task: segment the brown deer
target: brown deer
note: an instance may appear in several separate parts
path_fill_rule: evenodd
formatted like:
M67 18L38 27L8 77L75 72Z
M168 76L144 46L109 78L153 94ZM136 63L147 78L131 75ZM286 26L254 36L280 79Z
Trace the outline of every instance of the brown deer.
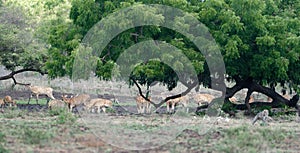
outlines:
M100 113L100 109L102 109L103 112L106 113L106 108L112 108L112 104L113 104L111 100L104 99L100 98L95 98L97 99L92 99L87 103L85 105L87 109L88 110L90 111L92 107L96 107L97 109L97 113Z
M74 97L68 98L67 99L67 95L62 95L62 100L68 104L69 111L72 112L72 109L77 106L83 104L85 104L90 98L91 97L87 94L82 94Z
M62 100L54 99L55 100L51 100L48 104L48 108L51 110L53 108L62 108L66 107L66 105Z
M186 95L187 96L178 97L180 98L171 99L166 102L167 107L167 111L168 113L175 112L175 106L179 104L180 104L184 107L185 107L187 112L189 111L187 106L189 101L189 97ZM170 109L171 106L171 111Z
M4 100L1 98L0 99L0 104L1 108L3 108L5 104Z
M146 111L146 113L150 113L151 111L151 106L150 102L149 102L141 96L139 95L137 95L136 100L137 105L137 109L138 113L145 113L145 109ZM148 98L151 102L151 97L149 97Z
M36 101L38 105L38 101L39 95L47 95L49 98L54 99L55 99L52 92L53 92L53 89L49 87L35 86L28 84L30 85L25 85L30 89L31 93L28 101L28 105L30 101L32 96L33 96L34 93L36 96ZM48 104L48 101L47 102Z
M206 103L209 104L215 97L213 95L209 94L198 94L194 96L194 99L198 105L199 106Z
M233 96L229 98L229 101L233 103L237 103L237 101L238 101L236 97Z
M16 102L13 100L11 96L7 95L8 96L5 96L3 100L5 104L9 104L10 107L15 106L16 106Z

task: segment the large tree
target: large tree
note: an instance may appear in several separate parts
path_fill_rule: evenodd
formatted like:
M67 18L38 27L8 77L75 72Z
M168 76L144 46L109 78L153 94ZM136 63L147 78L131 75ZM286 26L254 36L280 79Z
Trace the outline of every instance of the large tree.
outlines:
M290 102L272 89L278 84L284 86L288 84L291 89L299 92L299 73L300 66L299 57L300 51L299 46L300 24L299 15L300 3L296 1L256 0L211 0L207 1L189 0L163 0L159 1L145 0L133 0L125 2L117 0L110 1L94 0L72 0L70 11L68 13L68 1L57 2L49 0L42 4L47 11L43 12L57 13L55 18L46 18L37 34L46 41L48 53L45 61L39 60L40 65L39 69L45 71L52 78L68 75L74 78L73 65L75 57L85 57L76 61L82 61L94 51L90 48L80 43L89 30L98 22L112 13L127 7L141 4L162 4L181 9L195 17L207 27L214 38L223 56L226 67L226 79L236 84L232 87L228 88L224 94L226 99L230 98L237 92L245 88L249 89L245 100L247 108L250 111L249 99L251 94L255 91L265 94L273 99L273 103L262 103L265 105L278 106L282 104L295 107L297 102L297 95ZM180 49L191 62L196 71L199 84L212 88L212 83L223 82L214 80L209 70L209 65L200 51L188 37L176 31L160 26L149 25L145 26L139 26L127 30L114 37L104 49L101 55L95 58L93 63L87 63L91 66L96 65L95 74L102 79L111 79L113 70L120 55L131 46L150 40L156 42L166 42ZM184 63L167 53L163 55L165 60L172 59L168 65L157 59L152 59L146 62L142 62L135 66L131 73L129 82L133 85L144 85L149 86L158 81L167 86L169 90L173 89L180 80L175 74L174 68L184 70ZM140 10L132 13L133 16L145 16L162 23L168 20L161 14L170 10L160 10L156 8L146 11ZM186 16L177 18L168 18L174 21L175 26L179 26L185 31L193 31L195 27L184 25L190 18ZM119 28L135 22L123 20L123 22L109 21L112 28ZM138 57L138 54L132 54L126 58L131 59ZM185 84L190 90L198 85ZM4 43L11 49L16 43ZM80 62L78 66L85 67L84 62ZM179 94L170 98L180 97ZM137 18L137 22L144 19ZM79 50L86 50L82 54ZM252 105L260 105L259 102ZM83 74L82 78L86 78Z
M249 1L243 0L233 0L225 1L213 0L202 2L181 0L183 1L161 1L156 3L168 5L180 8L186 11L197 15L200 21L206 25L216 40L222 52L226 66L227 77L228 81L237 83L232 87L227 89L226 98L229 98L242 89L247 87L248 91L245 101L249 110L250 108L248 101L252 92L256 91L265 94L273 99L273 105L286 104L290 106L295 106L296 101L291 102L281 96L271 88L277 84L284 85L289 82L292 88L298 90L299 78L296 72L299 68L299 21L298 16L299 2L285 2L269 0L264 1L254 0ZM191 54L190 58L197 57L193 60L198 62L197 66L199 77L199 82L209 87L211 79L204 60L203 56L197 54L199 52L193 44L184 36L172 30L160 27L150 26L144 26L129 30L116 37L105 49L105 55L98 66L99 76L106 74L103 70L110 70L106 67L112 67L110 61L114 61L123 50L136 43L149 39L160 40L164 40L183 50L186 55ZM92 24L101 19L106 15L125 6L130 6L137 2L148 4L153 2L144 0L127 3L123 3L118 1L92 1L97 5L92 5L93 8L83 4L88 2L75 1L72 6L71 17L76 25L85 28L90 28ZM136 70L141 73L133 73L138 82L142 84L150 84L154 81L159 81L168 80L169 74L160 75L155 79L149 77L153 71L148 71L152 62L138 66ZM95 16L86 21L91 11L84 12L91 9L95 12L95 6L99 7L100 14L98 18ZM175 83L171 82L163 82L170 85ZM176 76L170 80L176 81ZM110 77L108 74L104 77ZM87 30L83 30L83 34ZM141 69L146 71L139 71Z

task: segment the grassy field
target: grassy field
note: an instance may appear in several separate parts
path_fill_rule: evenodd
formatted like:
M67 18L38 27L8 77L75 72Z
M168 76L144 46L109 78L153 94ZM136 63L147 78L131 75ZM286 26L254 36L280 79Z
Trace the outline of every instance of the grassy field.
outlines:
M18 105L23 105L22 109L18 108L5 108L0 111L0 152L144 152L169 152L173 153L182 152L279 152L299 152L300 148L300 125L294 115L284 115L273 117L275 119L267 125L259 122L253 126L251 123L252 117L245 117L241 111L235 118L223 119L225 118L210 118L202 116L197 116L193 113L188 113L179 112L173 115L165 114L137 115L130 113L118 113L118 111L108 110L109 113L105 114L82 113L76 114L63 110L36 109L28 110L26 106L29 94L28 89L21 86L16 86L16 89L10 90L11 82L0 82L1 88L3 90L2 97L8 94L15 98ZM62 93L88 93L103 96L110 94L117 95L120 102L118 106L127 108L131 111L136 111L136 104L127 98L128 95L135 95L135 91L131 88L129 93L128 85L121 83L106 82L95 80L73 84L70 80L60 78L55 80L48 81L46 77L32 77L28 76L17 76L22 82L31 83L38 85L51 86L55 92L54 97L59 98ZM154 89L155 98L159 99L164 90L160 89ZM39 104L46 105L46 98L39 99ZM36 102L34 97L29 105L33 107ZM204 92L213 93L212 91L206 90ZM183 90L179 88L175 93Z
M16 100L16 103L19 104L28 104L28 99L24 100ZM47 103L47 99L39 99L38 104L42 105L46 105ZM30 104L36 104L36 100L34 99L33 98L30 102Z
M133 152L131 149L137 150L144 149L140 152L297 152L300 148L300 141L299 143L300 132L299 123L294 121L295 116L276 117L269 125L260 124L260 122L253 126L250 124L251 119L245 117L226 120L222 119L202 117L191 114L181 114L169 115L165 114L141 115L130 115L118 116L112 113L104 114L71 114L64 110L58 110L35 112L31 112L24 110L6 108L0 115L0 139L1 141L0 152L101 152Z

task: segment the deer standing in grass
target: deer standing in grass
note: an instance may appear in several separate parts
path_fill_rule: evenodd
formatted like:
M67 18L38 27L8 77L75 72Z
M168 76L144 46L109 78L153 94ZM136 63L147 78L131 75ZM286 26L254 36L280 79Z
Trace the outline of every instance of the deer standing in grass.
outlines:
M11 96L8 95L6 96L5 97L3 100L5 104L9 104L10 107L15 106L16 106L16 102L13 100Z
M209 104L215 97L213 95L207 94L197 94L193 97L195 101L198 105L199 106L205 104Z
M187 106L189 101L189 97L186 95L187 96L178 97L180 98L171 99L166 102L167 107L167 111L168 113L175 112L175 106L179 104L180 104L184 107L186 108L186 112L188 113L188 111L189 111ZM171 109L170 111L170 107L171 105Z
M264 109L264 110L256 115L252 121L252 125L254 125L256 121L260 120L264 121L262 122L265 123L269 121L273 121L274 120L270 117L269 116L269 111L266 109Z
M52 108L62 108L66 107L65 103L61 100L55 99L53 100L52 100L48 103L48 107L51 111Z
M137 105L137 109L138 113L145 113L145 109L146 111L146 113L150 113L151 109L151 105L150 102L143 98L142 96L138 95L137 94L136 101ZM149 97L148 98L151 102L151 98Z
M90 99L90 95L86 94L82 94L74 97L68 98L67 99L67 95L62 95L62 100L68 104L69 111L72 112L72 109L77 106L83 104L84 104Z
M30 90L31 91L30 96L28 101L28 105L30 101L32 96L33 96L34 93L36 96L36 101L38 105L38 101L39 95L47 95L49 98L54 99L55 99L52 92L53 92L53 89L49 87L36 86L30 85L26 85ZM47 103L48 105L48 101L49 101L48 99Z
M102 109L103 112L106 113L106 108L112 108L112 104L113 104L111 100L104 99L100 98L95 98L97 99L92 99L87 103L85 105L88 111L91 111L92 107L96 107L97 109L97 113L100 113L100 109Z
M0 104L1 108L3 108L5 104L4 100L1 98L0 99Z

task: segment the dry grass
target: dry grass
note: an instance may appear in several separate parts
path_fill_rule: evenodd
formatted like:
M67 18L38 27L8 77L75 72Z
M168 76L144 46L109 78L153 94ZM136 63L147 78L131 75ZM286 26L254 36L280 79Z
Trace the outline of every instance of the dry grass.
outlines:
M0 152L10 151L11 152L298 152L300 144L299 140L300 136L300 124L295 121L295 116L285 116L275 117L273 122L268 125L264 125L259 123L254 126L251 125L251 118L240 116L237 118L228 120L217 118L211 118L196 116L182 112L178 112L173 115L162 114L140 115L118 115L112 111L106 114L71 114L64 110L47 110L38 112L36 111L30 112L25 110L13 109L5 109L0 114ZM128 88L128 85L122 82L117 83L100 81L94 78L88 81L83 81L72 83L68 78L61 78L53 80L49 80L44 76L32 73L26 73L16 77L24 83L37 83L42 86L49 86L53 88L55 92L70 93L86 93L100 95L104 95L113 93L123 106L135 107L134 100L136 93L136 88ZM161 93L168 96L170 92L165 92L165 89L155 85L151 96L155 102L161 99ZM0 88L7 89L11 86L11 81L4 81L0 83ZM184 87L179 87L172 92L177 93L184 90ZM20 86L16 86L14 90L28 90ZM213 94L217 96L219 94L212 91L206 90L205 93ZM191 104L192 108L197 104Z

